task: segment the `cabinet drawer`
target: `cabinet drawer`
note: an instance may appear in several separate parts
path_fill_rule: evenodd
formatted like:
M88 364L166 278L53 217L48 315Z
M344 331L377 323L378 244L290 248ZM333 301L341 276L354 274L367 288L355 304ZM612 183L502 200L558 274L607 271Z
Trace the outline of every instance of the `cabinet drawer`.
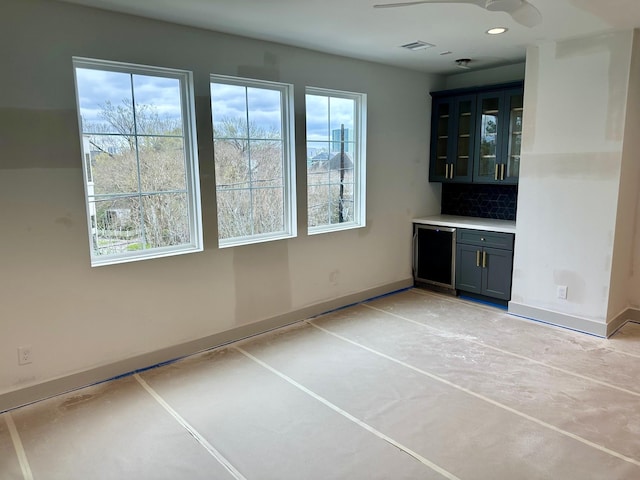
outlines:
M456 243L505 249L509 250L513 250L514 234L479 230L463 229L457 229Z

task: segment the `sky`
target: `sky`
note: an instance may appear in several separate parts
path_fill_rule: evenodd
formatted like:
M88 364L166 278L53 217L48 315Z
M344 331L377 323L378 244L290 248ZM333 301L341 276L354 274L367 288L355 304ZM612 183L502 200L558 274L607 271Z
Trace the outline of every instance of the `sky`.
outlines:
M136 104L151 104L155 106L160 116L179 119L181 114L180 84L178 79L152 76L136 75L125 73L81 68L77 68L76 73L78 96L81 113L84 122L91 123L100 122L99 113L102 105L109 101L115 105L120 105L124 99L131 100L135 94ZM132 91L132 77L133 79L133 94Z
M257 88L219 83L211 84L212 110L214 124L225 117L238 118L246 118L247 112L247 103L249 106L249 119L260 127L279 131L281 119L280 91L275 89ZM346 129L353 129L354 101L350 99L312 95L305 95L307 141L330 141L330 130L339 129L342 123Z
M180 84L178 79L145 75L138 75L85 68L76 68L76 74L79 104L83 121L87 123L100 122L99 112L107 100L116 106L125 99L130 100L134 97L137 104L153 104L160 116L179 119L181 114ZM213 122L218 122L225 117L246 119L248 102L250 121L267 130L281 131L281 91L276 89L248 87L217 82L211 85ZM349 99L306 94L306 130L308 142L329 141L332 130L339 129L341 124L352 131L355 104L354 100Z
M355 114L355 101L351 99L313 95L305 95L306 103L306 111L307 141L326 141L331 139L331 131L339 129L343 123L345 128L353 131L354 126L353 121Z
M226 118L236 118L244 120L247 118L247 109L249 112L249 121L258 127L267 131L281 132L282 114L280 90L249 87L219 83L211 83L212 111L214 126Z

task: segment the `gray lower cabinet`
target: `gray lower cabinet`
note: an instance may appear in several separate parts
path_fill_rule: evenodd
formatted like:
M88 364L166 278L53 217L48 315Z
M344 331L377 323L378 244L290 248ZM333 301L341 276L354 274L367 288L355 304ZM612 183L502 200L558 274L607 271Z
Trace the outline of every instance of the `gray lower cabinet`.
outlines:
M461 291L503 300L510 300L513 260L513 245L514 235L509 233L492 232L476 230L457 229L456 262L456 289Z

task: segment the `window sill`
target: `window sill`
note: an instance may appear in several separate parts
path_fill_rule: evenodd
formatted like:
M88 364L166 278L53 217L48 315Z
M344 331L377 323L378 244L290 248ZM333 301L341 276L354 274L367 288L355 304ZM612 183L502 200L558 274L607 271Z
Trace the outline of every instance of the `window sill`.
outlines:
M192 253L202 252L204 247L200 246L187 245L180 248L160 249L160 248L151 250L147 253L132 255L97 256L91 258L91 267L97 267L120 264L167 257Z
M365 223L348 222L348 223L333 224L319 227L308 227L308 235L314 235L335 232L339 231L355 229L367 227Z
M241 246L268 242L286 239L295 238L297 234L288 232L286 233L279 233L275 235L274 234L246 237L239 237L228 239L219 239L218 246L221 249Z

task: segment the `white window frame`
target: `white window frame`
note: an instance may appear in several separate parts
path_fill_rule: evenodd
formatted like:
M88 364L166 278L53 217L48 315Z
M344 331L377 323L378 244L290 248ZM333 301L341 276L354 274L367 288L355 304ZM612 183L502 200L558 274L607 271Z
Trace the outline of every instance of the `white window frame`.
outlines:
M210 83L226 84L248 88L257 88L275 90L279 91L281 95L281 123L283 171L283 231L248 235L222 239L218 239L218 248L225 248L297 237L296 189L295 178L295 145L293 105L294 92L291 84L215 74L210 74ZM212 98L211 102L212 112L212 119L215 114ZM218 189L216 178L216 203Z
M202 230L197 139L196 134L194 97L193 74L189 71L170 68L125 63L80 57L73 57L73 65L82 159L86 209L87 213L91 266L95 267L198 252L203 251L203 237ZM93 239L95 218L92 218L89 199L90 195L88 184L91 178L90 163L86 162L85 142L83 130L76 72L78 68L171 78L179 80L182 112L182 128L185 153L185 168L187 207L189 219L189 233L191 242L179 245L153 248L110 254L98 255L94 252Z
M351 92L307 86L305 90L305 95L312 95L347 99L354 100L355 104L354 130L355 144L355 151L352 159L354 167L354 192L353 196L354 206L354 214L353 221L315 226L309 226L307 221L308 234L312 235L345 230L366 227L366 142L367 94L363 93ZM332 144L333 138L329 137L328 142ZM307 144L315 141L306 139Z

